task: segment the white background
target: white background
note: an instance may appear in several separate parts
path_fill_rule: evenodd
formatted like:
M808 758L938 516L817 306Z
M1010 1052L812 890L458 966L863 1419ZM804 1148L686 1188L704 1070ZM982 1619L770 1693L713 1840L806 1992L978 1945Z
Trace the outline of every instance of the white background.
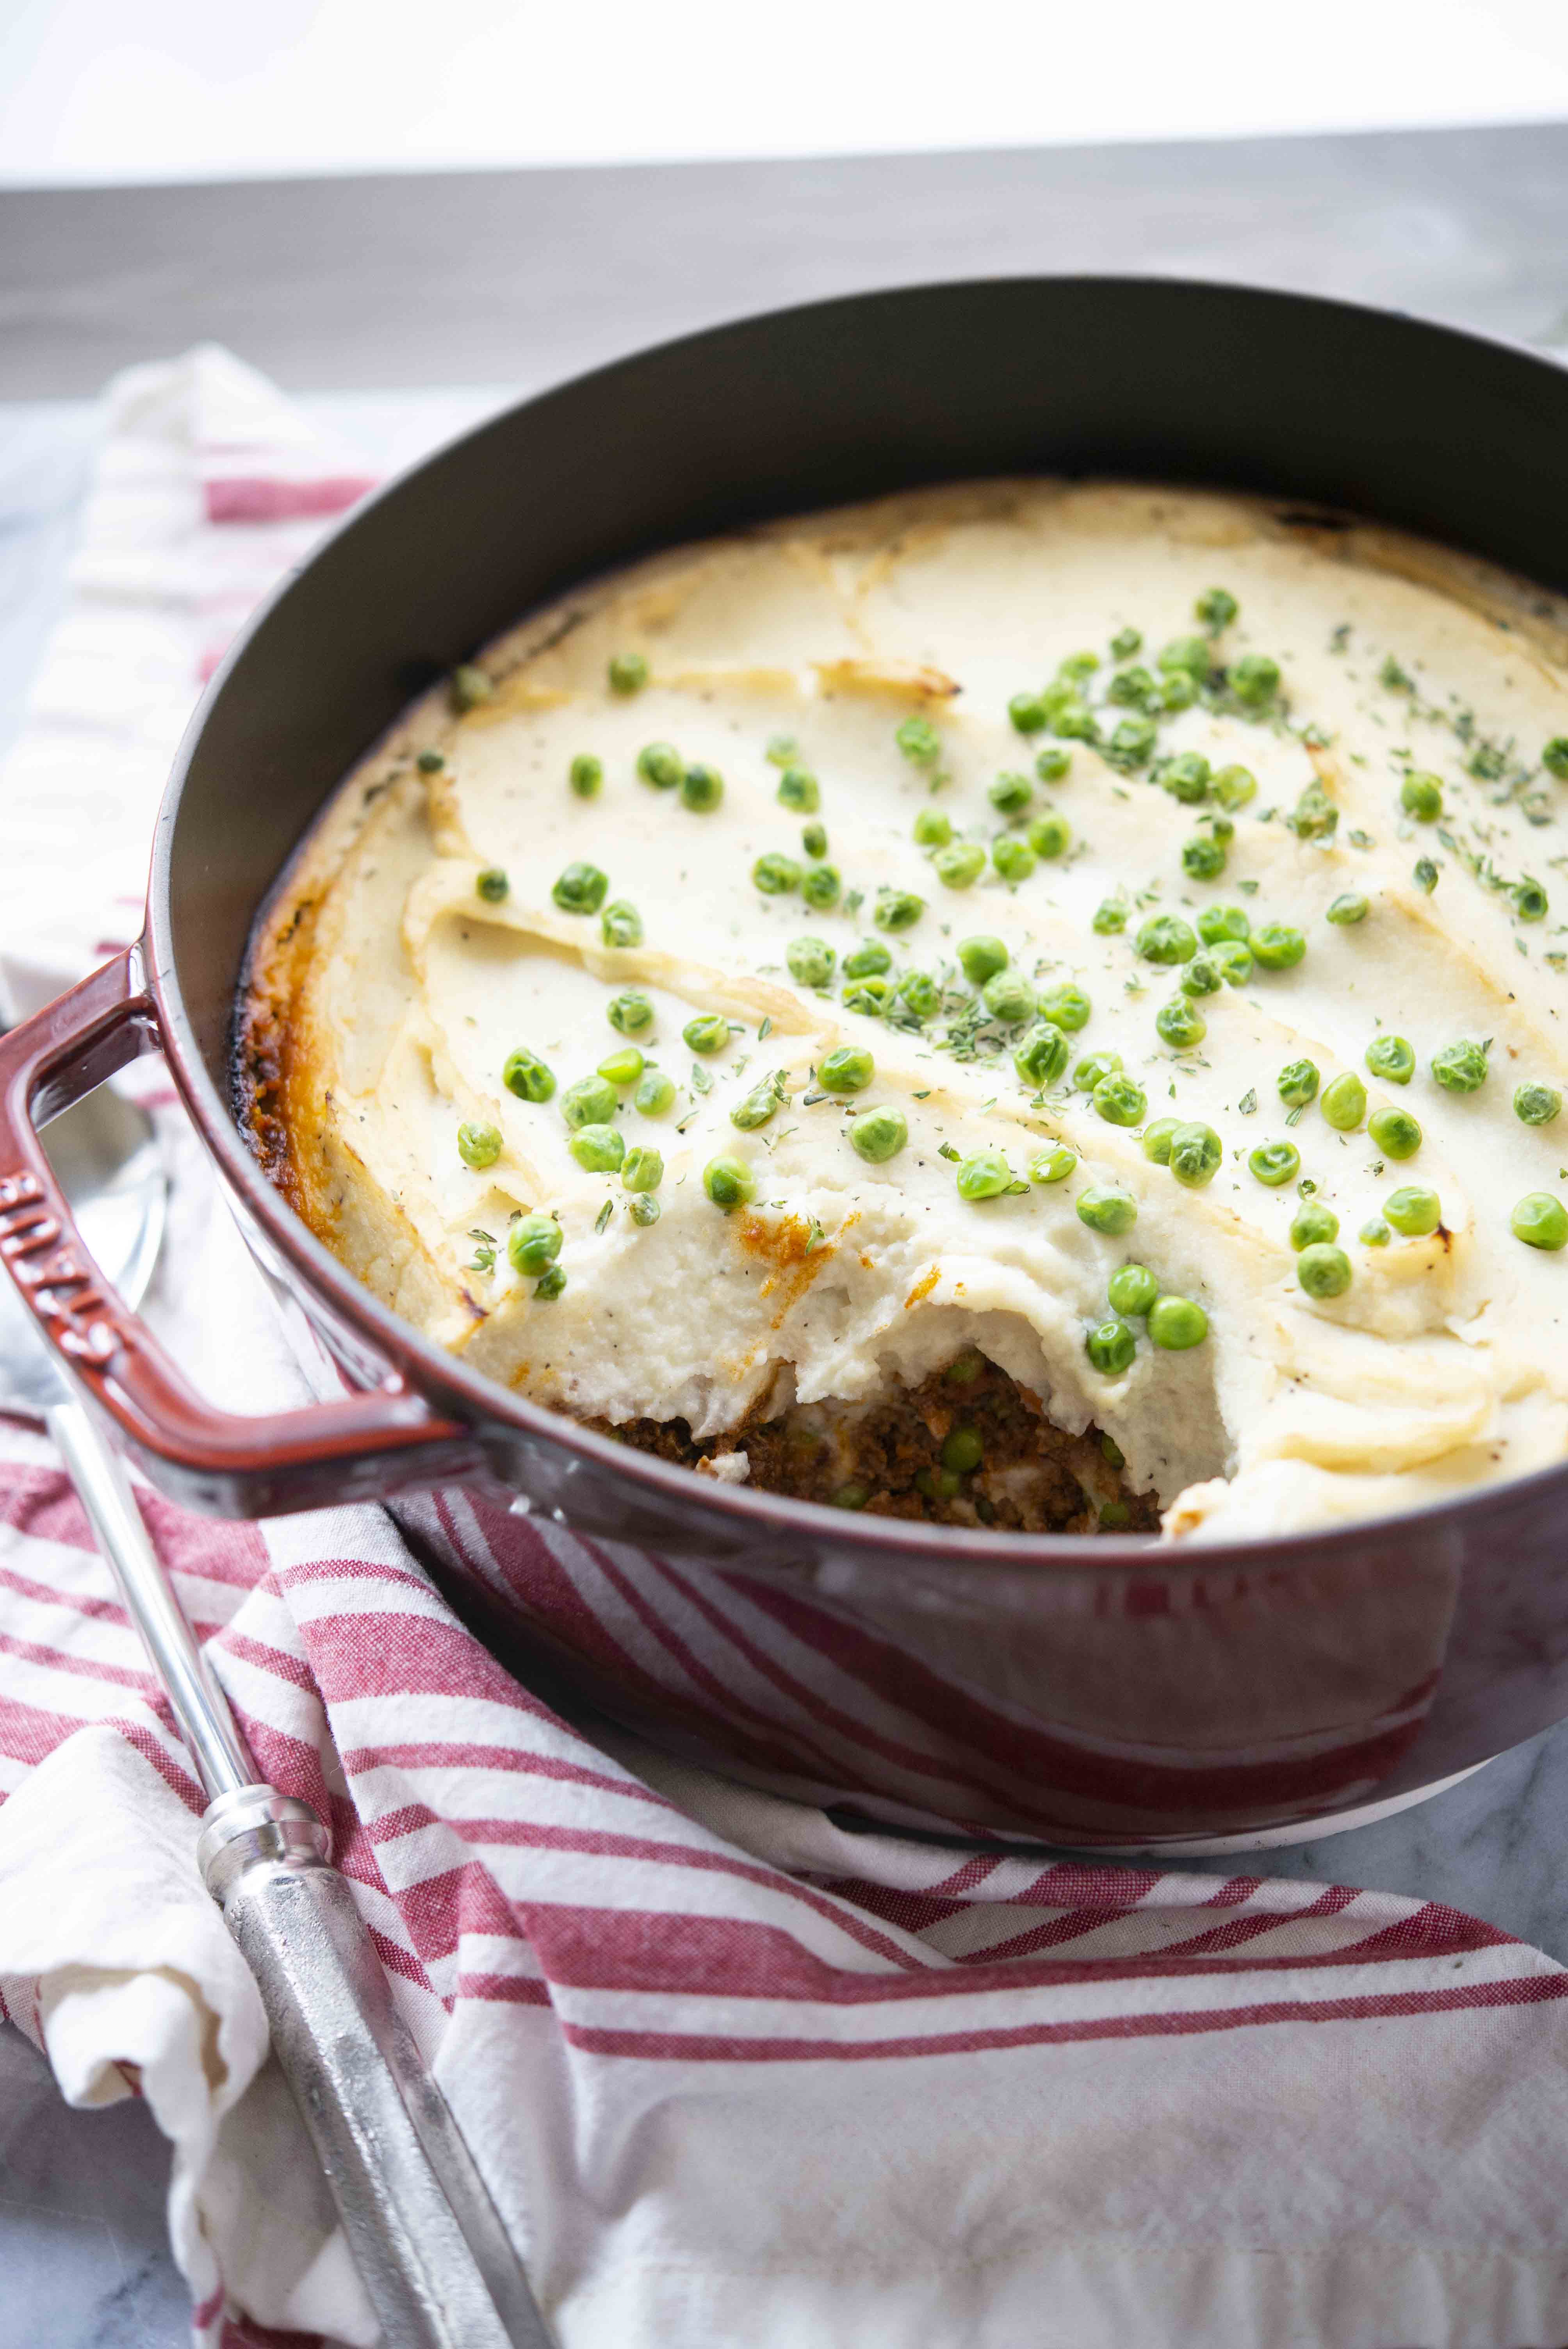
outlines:
M629 160L933 149L1568 118L1568 0L0 0L0 182L15 185Z

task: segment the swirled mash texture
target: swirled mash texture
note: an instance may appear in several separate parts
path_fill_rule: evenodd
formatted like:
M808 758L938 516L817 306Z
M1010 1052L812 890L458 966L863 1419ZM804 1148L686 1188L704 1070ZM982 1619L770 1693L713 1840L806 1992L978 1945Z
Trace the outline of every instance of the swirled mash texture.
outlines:
M580 1419L684 1423L707 1439L786 1403L853 1413L977 1349L1068 1431L1104 1430L1176 1537L1282 1531L1404 1509L1561 1460L1568 1447L1568 1257L1522 1246L1509 1223L1522 1195L1568 1188L1568 1125L1516 1115L1515 1087L1564 1085L1568 793L1541 753L1568 725L1568 636L1556 601L1474 563L1381 530L1217 494L1034 481L930 491L675 551L578 591L482 653L471 691L428 695L348 780L287 877L260 940L251 998L273 1021L284 1176L313 1228L380 1299L490 1378ZM661 1153L657 1220L637 1221L620 1170L580 1164L562 1097L628 1042L674 1082L670 1107L652 1113L621 1081L610 1123L624 1147ZM1222 906L1301 932L1302 957L1181 993L1189 967L1140 952L1146 923ZM1090 1004L1062 1072L1032 1081L1014 1060L1037 1021L993 1016L958 951L975 934L996 937L1037 999L1071 983ZM1162 1349L1136 1317L1127 1366L1101 1371L1085 1349L1116 1269L1134 1260L1208 1316L1202 1343ZM1353 1277L1336 1297L1305 1293L1290 1227L1305 1197L1331 1209ZM1142 1141L1163 1118L1210 1127L1222 1147L1212 1180L1186 1188ZM1072 1072L1088 1054L1116 1056L1144 1103L1133 1123L1110 1123ZM723 778L717 806L643 779L638 753L655 741ZM552 1217L562 1237L553 1280L513 1268L506 1241L521 1213ZM1441 1221L1420 1237L1379 1226L1387 1195L1412 1183L1437 1192ZM851 1121L873 1107L900 1112L908 1142L881 1163L859 1154ZM1432 1057L1460 1040L1484 1048L1485 1081L1463 1093L1433 1078ZM825 1090L817 1071L843 1045L872 1054L872 1081L853 1095ZM1396 1164L1366 1123L1389 1106L1418 1121L1419 1149ZM716 1155L745 1161L754 1195L727 1212L703 1178ZM1131 1229L1096 1230L1077 1211L1093 1185L1136 1203ZM1346 1130L1323 1115L1323 1094L1346 1071L1366 1085L1366 1115ZM985 852L985 871L952 886L934 818ZM502 1074L522 1046L554 1077L550 1099L519 1098ZM603 905L572 911L554 885L576 863L606 876ZM1367 1048L1390 1035L1414 1047L1408 1083L1372 1073ZM959 1167L1000 1153L1010 1186L966 1199ZM1293 1179L1265 1185L1248 1164L1271 1141L1300 1151ZM887 950L882 988L858 995L843 966L869 944ZM1052 724L1021 732L1009 702L1055 685ZM793 975L789 947L804 936L831 950L830 977ZM1172 1001L1196 1007L1202 1033L1167 1042L1156 1018ZM646 997L652 1019L628 1037L606 1015L626 989ZM499 1154L475 1168L459 1154L463 1125L494 1128ZM1411 771L1439 781L1435 819L1401 804ZM1278 1079L1305 1059L1319 1092L1292 1111ZM722 1049L696 1054L682 1031L704 1014L722 1023ZM615 691L608 664L631 653L647 664L640 689ZM603 906L634 906L641 936L618 944ZM1056 1144L1076 1154L1065 1179L1030 1179ZM892 892L920 902L906 926L879 927ZM1212 777L1239 765L1257 789L1217 798ZM593 797L568 781L580 756L603 765ZM760 1124L733 1119L759 1089L775 1105ZM771 855L788 885L769 894L752 876Z

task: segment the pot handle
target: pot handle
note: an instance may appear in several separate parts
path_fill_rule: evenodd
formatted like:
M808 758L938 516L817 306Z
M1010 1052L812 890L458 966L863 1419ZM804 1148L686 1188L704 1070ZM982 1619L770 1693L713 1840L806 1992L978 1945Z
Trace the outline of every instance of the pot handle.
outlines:
M85 1248L38 1140L38 1128L138 1056L161 1048L139 947L133 947L0 1039L0 1257L36 1324L152 1479L173 1495L211 1514L249 1517L284 1513L450 1481L477 1466L479 1452L468 1427L442 1420L395 1373L374 1390L304 1409L253 1418L213 1408L195 1393L150 1330L105 1282Z

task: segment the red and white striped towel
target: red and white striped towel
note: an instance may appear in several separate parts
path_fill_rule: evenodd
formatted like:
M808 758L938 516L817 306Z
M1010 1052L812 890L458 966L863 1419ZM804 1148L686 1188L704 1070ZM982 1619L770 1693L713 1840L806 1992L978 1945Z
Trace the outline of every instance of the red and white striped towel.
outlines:
M419 1561L456 1556L490 1580L570 1583L598 1639L674 1671L742 1673L741 1625L701 1621L659 1564L455 1495L239 1528L198 1522L148 1491L143 1508L267 1773L326 1815L405 2012L442 2081L566 2348L1144 2348L1334 2344L1334 2349L1543 2349L1568 2337L1568 1974L1542 1954L1450 1909L1374 1893L975 1853L841 1832L818 1812L708 1778L620 1741L607 1754L529 1695L451 1616ZM0 2008L46 2048L67 2095L87 2105L139 2089L177 2147L170 2223L204 2349L314 2336L366 2344L374 2329L291 2107L270 2065L255 1992L193 1869L199 1795L67 1485L41 1436L12 1421L0 1442ZM272 389L223 354L204 351L118 383L72 609L0 793L20 853L1 877L6 978L23 1000L67 979L128 922L161 767L215 637L359 482ZM224 1402L261 1408L304 1393L266 1301L170 1112L179 1218L153 1307L192 1372ZM758 1695L782 1733L790 1694ZM104 849L80 863L88 812Z

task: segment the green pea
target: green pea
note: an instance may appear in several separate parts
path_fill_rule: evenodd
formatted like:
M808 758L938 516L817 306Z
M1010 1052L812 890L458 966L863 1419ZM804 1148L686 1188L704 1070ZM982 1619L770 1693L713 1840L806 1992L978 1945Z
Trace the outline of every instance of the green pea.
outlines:
M1413 884L1425 894L1430 895L1435 891L1439 876L1439 867L1429 857L1419 858L1412 870Z
M579 1080L567 1087L561 1098L561 1110L567 1125L573 1129L607 1123L614 1117L618 1109L616 1087L602 1076L595 1074Z
M1147 1111L1147 1098L1143 1089L1125 1071L1118 1071L1106 1075L1093 1089L1092 1099L1097 1113L1107 1122L1121 1127L1139 1125Z
M634 652L612 657L608 663L608 681L612 690L620 695L632 695L647 684L649 672L647 661L642 654Z
M1171 1136L1168 1164L1171 1174L1185 1188L1203 1187L1211 1181L1222 1163L1222 1148L1219 1135L1208 1125L1196 1122L1180 1123Z
M1301 1164L1299 1150L1289 1141L1279 1141L1259 1145L1250 1154L1248 1160L1249 1170L1259 1183L1267 1187L1278 1187L1294 1179L1299 1171Z
M1363 1245L1372 1247L1381 1247L1390 1246L1393 1235L1389 1225L1379 1216L1370 1217L1361 1227L1357 1236Z
M1297 1257L1297 1278L1302 1290L1315 1299L1329 1299L1343 1294L1351 1283L1352 1270L1348 1257L1340 1247L1327 1243L1315 1241L1302 1248Z
M1227 813L1211 813L1206 820L1212 838L1217 842L1227 844L1234 838L1235 825L1232 817Z
M552 1218L538 1214L527 1214L511 1225L507 1240L507 1253L512 1268L521 1275L536 1278L548 1271L561 1253L562 1231Z
M1278 663L1267 655L1247 654L1233 666L1228 673L1230 685L1237 698L1249 707L1260 708L1274 697L1279 688L1281 674Z
M1436 821L1443 812L1443 796L1440 778L1429 771L1411 771L1405 775L1400 789L1400 803L1405 812L1419 822Z
M1199 833L1183 843L1181 854L1183 871L1193 880L1206 881L1217 878L1224 869L1227 854L1224 842Z
M1439 1194L1425 1185L1405 1185L1394 1191L1384 1203L1383 1214L1394 1229L1408 1237L1426 1237L1438 1230L1441 1223L1441 1210Z
M1027 776L1015 771L1000 771L987 789L987 796L991 805L1003 814L1015 815L1022 813L1031 804L1034 795L1033 786Z
M643 1053L634 1046L629 1046L608 1055L597 1064L597 1073L608 1082L622 1089L634 1085L642 1076L645 1065Z
M993 975L985 983L982 992L984 1003L994 1019L1005 1025L1016 1026L1034 1017L1037 1007L1036 992L1029 981L1016 970L1008 969Z
M1376 1110L1367 1121L1367 1132L1374 1143L1386 1156L1400 1161L1414 1155L1422 1143L1422 1129L1415 1117L1403 1109L1387 1107Z
M1160 688L1156 680L1146 667L1140 665L1119 670L1111 678L1107 688L1107 698L1114 704L1146 713L1160 707Z
M602 937L606 947L630 948L642 945L644 935L642 920L635 907L627 901L618 899L604 907L601 918Z
M1147 764L1157 745L1158 733L1155 722L1145 715L1122 719L1113 730L1106 748L1106 755L1109 763L1119 771L1131 772Z
M1338 810L1320 781L1315 780L1300 793L1295 808L1285 820L1288 828L1303 842L1330 840L1337 828Z
M1400 1036L1386 1033L1377 1036L1367 1046L1364 1057L1368 1071L1379 1079L1403 1086L1409 1083L1416 1069L1416 1054L1408 1040Z
M944 1468L961 1475L972 1474L981 1465L984 1455L984 1445L980 1431L973 1425L962 1424L952 1429L943 1442L940 1455Z
M873 1055L862 1047L851 1045L835 1048L823 1058L817 1069L817 1082L822 1090L831 1092L852 1092L861 1091L870 1085L875 1073Z
M830 1505L855 1511L866 1508L871 1497L870 1488L861 1482L849 1482L838 1488L830 1497Z
M552 894L554 904L564 912L579 915L595 913L602 905L608 885L607 876L598 868L588 863L573 862L565 868L553 885Z
M636 1145L627 1152L621 1167L622 1184L625 1190L634 1194L652 1192L659 1186L664 1175L664 1161L658 1149L650 1145Z
M1162 1040L1175 1050L1183 1050L1191 1049L1202 1040L1207 1031L1206 1019L1196 1004L1180 993L1161 1007L1155 1016L1156 1030Z
M1528 1246L1553 1253L1568 1243L1568 1212L1558 1198L1549 1193L1536 1192L1524 1195L1513 1208L1509 1224L1514 1236Z
M682 1030L683 1041L693 1052L705 1056L715 1054L725 1049L729 1042L731 1030L727 1019L720 1014L696 1015Z
M786 961L791 976L799 985L820 988L827 986L832 978L836 959L834 950L823 941L813 936L803 936L791 941L786 950Z
M1183 995L1195 998L1210 995L1219 991L1223 984L1220 963L1212 952L1201 951L1183 968L1178 983Z
M801 839L803 851L810 859L820 860L827 856L829 845L828 834L820 823L813 822L802 827ZM808 874L802 884L803 891L810 899L809 884L812 876Z
M1145 1158L1153 1164L1169 1164L1171 1141L1181 1122L1174 1117L1168 1116L1153 1122L1145 1129L1142 1138L1142 1148Z
M1146 1322L1151 1342L1164 1350L1185 1350L1199 1344L1208 1336L1209 1325L1206 1312L1194 1301L1171 1293L1159 1297L1150 1309Z
M1326 1244L1336 1239L1339 1230L1339 1219L1333 1210L1320 1200L1307 1199L1296 1209L1288 1230L1292 1247L1299 1252L1312 1246Z
M614 1172L622 1164L624 1155L624 1143L618 1130L610 1123L593 1123L582 1125L573 1133L568 1146L578 1164L588 1172Z
M852 982L845 989L842 1001L848 1009L873 1018L885 1017L897 994L892 981L883 977L873 975L863 979Z
M1115 658L1129 658L1141 648L1142 641L1141 632L1135 627L1130 626L1122 628L1111 638L1109 649Z
M1036 818L1027 825L1026 836L1030 848L1038 858L1047 861L1057 859L1066 853L1071 840L1071 827L1067 819L1055 811L1048 811Z
M634 1105L643 1115L655 1116L665 1115L675 1102L676 1086L666 1073L655 1068L648 1068L638 1083L634 1097Z
M1058 1143L1051 1145L1035 1155L1029 1162L1027 1170L1031 1181L1043 1185L1054 1185L1067 1178L1078 1165L1077 1154L1066 1145Z
M845 957L842 968L845 979L852 979L885 973L892 966L891 951L879 941L868 940L859 945Z
M1517 917L1523 921L1532 922L1544 919L1549 909L1548 895L1542 885L1528 877L1516 884L1510 893Z
M1135 943L1137 953L1156 965L1169 966L1189 961L1197 951L1198 939L1191 926L1179 916L1161 915L1145 921L1139 930Z
M998 874L1010 885L1016 885L1028 879L1036 868L1036 853L1027 842L1012 835L1003 835L994 842L992 847L992 862Z
M883 886L879 889L872 919L879 928L895 934L907 930L917 922L925 909L925 899L913 893Z
M762 895L785 895L801 886L801 867L792 859L776 853L769 853L758 858L753 865L751 875L753 885Z
M636 772L645 781L660 790L675 790L680 783L685 767L676 746L665 741L655 741L646 745L639 751L636 761Z
M1240 607L1234 595L1222 587L1213 587L1204 592L1197 600L1194 606L1195 616L1212 630L1218 632L1230 625L1237 616Z
M1101 935L1113 935L1124 932L1129 910L1125 902L1118 899L1107 899L1102 901L1093 916L1091 926L1096 933Z
M1078 1090L1090 1093L1104 1078L1120 1071L1123 1066L1121 1057L1113 1050L1104 1050L1084 1055L1078 1062L1073 1072L1073 1083Z
M508 1090L520 1099L537 1103L548 1101L556 1092L556 1078L547 1065L527 1048L520 1046L511 1053L503 1067L502 1081Z
M1558 736L1547 741L1542 749L1542 760L1548 771L1560 780L1568 780L1568 736Z
M1136 1335L1124 1320L1109 1319L1087 1331L1085 1341L1085 1350L1093 1367L1103 1375L1115 1376L1124 1372L1130 1365L1136 1356Z
M793 736L780 732L769 737L764 754L769 762L780 769L798 764L799 757L799 744Z
M805 872L801 884L801 893L805 902L817 910L825 910L838 902L841 890L841 878L836 867L825 863L813 865Z
M1326 920L1336 926L1354 926L1366 919L1370 910L1370 901L1362 892L1354 891L1339 894L1326 910Z
M1098 670L1100 665L1098 653L1085 649L1065 657L1058 665L1058 678L1078 682L1085 680Z
M642 1033L652 1026L655 1017L654 1006L645 993L637 989L626 989L612 998L607 1007L607 1017L610 1024L619 1032L629 1035Z
M1047 713L1044 703L1039 695L1026 691L1012 696L1007 704L1008 718L1016 731L1026 737L1043 730L1047 723Z
M917 766L930 768L940 760L942 752L941 738L933 725L923 717L911 716L897 728L894 738L897 747L905 758Z
M1301 962L1306 950L1306 940L1298 927L1277 922L1268 922L1253 933L1249 942L1255 961L1265 969L1277 970L1294 968Z
M1062 1075L1071 1056L1068 1038L1057 1025L1048 1021L1038 1021L1015 1049L1012 1057L1016 1072L1025 1083L1042 1090Z
M1171 639L1158 654L1158 667L1165 673L1185 673L1200 685L1208 679L1212 664L1211 647L1204 638L1194 635Z
M1078 1196L1075 1205L1078 1219L1089 1228L1107 1236L1117 1237L1130 1229L1137 1220L1137 1203L1130 1195L1111 1185L1088 1185Z
M1361 1124L1366 1115L1367 1102L1366 1088L1361 1079L1352 1071L1343 1071L1325 1086L1319 1105L1325 1121L1338 1132L1353 1131Z
M1236 940L1225 940L1215 946L1209 951L1226 985L1240 988L1250 978L1253 968L1253 957L1250 946Z
M418 752L415 764L419 772L428 774L441 771L445 764L444 754L432 749L428 749Z
M1305 1107L1316 1097L1320 1081L1319 1071L1310 1060L1302 1059L1286 1065L1280 1072L1277 1082L1279 1096L1288 1108Z
M862 1159L873 1164L881 1164L892 1159L904 1148L908 1140L907 1123L902 1112L893 1108L883 1106L859 1113L849 1120L848 1130L851 1143Z
M1041 781L1049 783L1058 782L1066 778L1071 767L1071 753L1058 744L1051 744L1041 750L1037 756L1035 762L1035 772Z
M703 1185L707 1195L712 1203L727 1211L750 1202L756 1195L757 1176L748 1163L732 1155L721 1154L709 1161L703 1172Z
M1167 713L1177 713L1191 708L1198 699L1199 685L1196 679L1181 671L1166 676L1161 688L1161 706Z
M503 1144L503 1138L499 1128L488 1123L473 1122L459 1125L457 1140L459 1154L464 1164L474 1171L481 1171L493 1164L500 1156Z
M929 805L919 810L914 819L912 836L917 844L927 847L945 846L953 838L953 825L944 812Z
M476 892L482 900L489 903L502 903L509 894L510 886L508 875L500 867L491 867L480 871L476 879Z
M1108 1300L1115 1312L1124 1316L1145 1317L1160 1293L1160 1285L1152 1272L1140 1264L1128 1263L1119 1268L1111 1277L1108 1286Z
M1002 939L991 934L978 934L961 940L955 949L958 961L966 978L975 986L981 987L992 977L1006 969L1009 960L1008 947Z
M1186 752L1171 759L1160 775L1159 780L1165 790L1181 802L1191 805L1201 804L1208 797L1212 777L1211 762L1199 752Z
M454 709L462 715L491 700L494 689L491 680L484 670L471 664L463 664L454 668L449 682L450 697Z
M962 1161L957 1171L956 1186L960 1196L967 1201L977 1202L992 1198L1010 1190L1014 1178L1006 1158L1000 1149L987 1148L970 1154Z
M554 1301L563 1291L567 1284L567 1277L563 1268L558 1264L553 1266L536 1282L532 1294L536 1300L548 1302Z
M1434 1055L1430 1064L1432 1077L1448 1092L1463 1094L1476 1092L1484 1082L1488 1073L1487 1051L1484 1045L1466 1040L1444 1047Z
M1052 715L1053 730L1058 736L1092 742L1098 738L1099 729L1093 714L1085 703L1076 698L1057 705Z
M722 800L724 788L722 775L716 770L704 764L695 764L684 771L680 784L682 802L693 812L707 812L717 807Z
M730 1110L730 1123L740 1131L750 1131L761 1127L772 1118L781 1104L782 1097L777 1085L771 1077L758 1083Z
M897 985L897 997L919 1020L931 1019L941 1009L944 991L929 974L917 970L909 970L902 977Z
M1250 918L1243 907L1234 905L1212 905L1203 908L1197 916L1198 936L1205 945L1213 946L1227 942L1247 943L1251 934Z
M805 768L791 766L784 771L779 779L776 797L780 803L802 813L816 813L820 804L820 784L816 776Z
M1242 764L1229 764L1216 771L1212 780L1212 792L1222 806L1233 814L1253 801L1258 789L1255 776Z
M1088 1023L1092 1012L1091 999L1074 982L1061 982L1045 990L1039 997L1038 1007L1041 1017L1068 1034L1079 1032Z
M603 774L603 761L593 754L582 753L573 758L569 770L569 782L572 792L580 798L588 799L595 797L602 788Z
M968 888L985 869L986 859L985 850L979 843L968 840L954 840L935 852L932 859L933 868L944 886L954 889Z
M1512 1102L1515 1116L1527 1125L1539 1126L1552 1123L1562 1112L1562 1095L1555 1088L1540 1081L1528 1081L1515 1088Z

